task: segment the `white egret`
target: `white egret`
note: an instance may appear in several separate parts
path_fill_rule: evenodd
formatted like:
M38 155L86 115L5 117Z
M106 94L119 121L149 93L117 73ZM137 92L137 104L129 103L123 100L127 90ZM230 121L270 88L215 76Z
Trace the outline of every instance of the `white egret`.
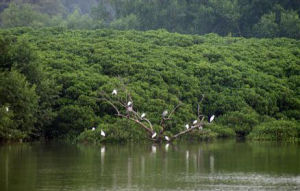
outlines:
M146 115L146 113L142 113L141 116L141 118L144 118Z
M133 110L132 106L129 106L127 109L127 111L132 112Z
M104 131L102 129L101 131L101 136L105 137L106 136Z
M193 121L193 125L197 124L197 122L199 121L195 120Z
M189 129L189 124L186 124L185 127L187 129Z
M198 130L203 130L203 127L201 126L197 127L200 129Z
M167 136L165 136L165 140L170 141L170 138Z
M165 110L164 112L163 110L162 117L166 117L168 114L168 110Z
M117 95L117 90L115 88L112 92L112 95Z
M211 123L214 119L215 117L215 115L212 115L210 118L209 122Z
M156 137L157 133L155 131L152 135L152 139L154 139Z
M8 107L5 108L7 113L9 111L9 107Z
M132 106L132 102L130 100L127 104L127 106L130 106L128 107Z
M95 127L92 127L92 131L95 131Z

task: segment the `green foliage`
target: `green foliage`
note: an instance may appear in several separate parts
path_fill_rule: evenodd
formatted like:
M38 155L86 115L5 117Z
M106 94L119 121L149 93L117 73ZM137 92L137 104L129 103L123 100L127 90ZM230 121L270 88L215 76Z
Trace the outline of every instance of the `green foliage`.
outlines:
M149 1L133 0L101 0L97 1L93 0L78 1L64 0L41 1L31 0L19 0L17 1L6 1L2 2L3 11L0 9L1 26L5 28L25 26L38 27L53 26L66 27L70 29L92 29L111 28L121 30L137 29L142 30L150 30L165 29L171 32L176 32L188 34L201 34L216 33L223 36L265 37L286 37L300 39L299 32L300 26L299 22L300 5L300 1L294 0L222 0L222 4L217 0L194 1L188 0L153 0Z
M5 72L0 73L0 102L5 104L3 106L9 107L9 111L1 116L0 125L1 126L0 139L11 139L26 138L32 131L34 127L36 120L35 116L37 111L38 105L38 97L35 91L35 86L31 86L26 80L24 76L19 73L15 71ZM1 108L1 113L6 112L6 110L3 110L4 107Z
M300 19L298 14L294 11L285 11L281 9L282 10L277 11L277 13L273 12L271 12L262 16L259 22L255 25L254 26L254 32L255 36L260 37L279 37L277 36L284 37L296 38L299 39L300 37ZM279 17L278 21L277 17Z
M63 106L58 112L57 116L54 123L55 125L51 130L50 132L46 132L50 135L48 136L53 136L57 137L62 136L68 134L68 136L73 136L77 135L81 132L86 128L94 126L98 124L99 120L90 107L74 105L66 105L68 106Z
M228 127L215 124L208 126L208 130L209 128L212 132L217 133L217 137L222 138L234 137L236 136L236 132L231 128L228 128Z
M259 124L260 121L262 121L262 119L260 119L260 117L255 111L251 110L245 108L245 109L241 111L237 111L229 112L222 116L218 119L218 122L224 126L233 129L238 136L243 136L247 135L251 132L253 127Z
M299 122L294 121L280 120L273 120L268 122L262 123L254 127L253 131L249 134L248 138L258 140L280 140L285 141L283 140L289 141L293 141L299 139L300 131L300 126Z
M108 135L105 141L130 140L140 140L145 138L145 133L133 124L116 118L114 109L100 100L99 92L104 91L109 93L116 87L121 98L123 94L119 79L121 77L129 90L134 101L134 106L140 113L146 112L148 117L154 125L155 130L159 131L161 113L166 109L170 111L180 102L185 103L175 114L172 120L168 122L166 133L173 134L184 129L184 125L196 119L197 102L206 94L200 109L207 119L214 114L216 118L215 123L199 133L192 133L196 138L205 137L209 139L217 137L245 136L252 132L253 128L266 121L282 119L299 121L300 105L299 88L299 65L300 45L298 40L282 38L266 39L250 39L231 37L223 37L213 34L203 36L169 33L165 30L141 32L135 31L99 30L68 30L62 27L42 29L20 28L0 30L0 64L2 73L8 76L11 71L23 76L28 88L35 92L31 96L38 98L30 134L34 133L36 136L61 137L75 137L84 132L81 136L82 140L100 138L87 130L92 127L104 128ZM9 124L9 119L18 116L13 112L11 117L7 116L2 120ZM6 85L0 85L4 93L14 84ZM12 103L1 101L1 107ZM102 142L104 138L95 141Z
M254 30L256 34L257 37L266 37L268 38L275 37L278 35L279 31L279 27L277 23L275 22L276 16L275 18L275 13L272 12L268 14L262 16L259 22L254 26Z
M3 11L0 16L1 18L1 24L4 28L28 26L37 27L45 26L49 20L49 16L47 15L34 10L33 6L30 4L19 4L11 3L8 8Z
M12 78L22 78L19 83L28 84L23 88L27 88L27 86L34 87L34 95L39 96L37 108L35 114L31 116L32 118L32 124L28 125L32 130L23 132L25 137L29 135L38 137L44 134L45 128L51 124L55 116L52 108L56 102L60 88L53 79L51 75L46 73L42 65L38 61L38 56L34 50L34 48L26 39L22 38L6 37L4 38L0 37L0 45L3 49L0 59L0 71L3 71L3 75L7 75L9 76L14 74L14 72L21 73L23 77L20 77L17 75L12 76ZM7 84L7 86L3 86L2 92L11 91L9 90L18 84ZM16 97L15 100L23 99L21 95L21 97ZM13 139L18 137L12 136L8 138ZM32 101L36 101L36 99L33 95ZM14 124L14 128L18 126L18 124ZM25 93L19 92L20 95ZM26 98L30 99L31 97Z
M68 16L66 20L66 26L71 29L89 29L93 28L93 22L91 18L87 15L81 15L77 9L71 14L69 15Z
M134 123L130 122L129 122L125 119L120 119L114 123L108 124L101 124L97 127L95 131L93 131L90 127L89 129L85 129L76 139L77 142L84 143L88 143L99 144L105 142L117 142L138 141L143 141L147 139L147 134L145 134L144 130L140 129L141 128ZM101 136L101 130L105 131L106 137Z
M205 129L201 131L194 131L187 135L184 135L182 138L182 139L190 141L207 141L216 140L214 139L218 138L219 134L216 132L209 129ZM222 137L221 135L220 137Z
M131 14L127 16L126 17L117 19L110 23L110 27L114 29L124 30L133 29L138 29L139 25L140 25L138 19L135 14Z

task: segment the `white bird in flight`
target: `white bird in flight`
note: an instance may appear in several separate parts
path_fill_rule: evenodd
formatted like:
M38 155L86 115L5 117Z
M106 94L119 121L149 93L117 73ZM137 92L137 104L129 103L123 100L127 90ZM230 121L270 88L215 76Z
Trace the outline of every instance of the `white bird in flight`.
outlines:
M210 118L209 122L211 123L214 119L215 117L215 115L212 115Z
M193 125L197 124L197 122L199 121L195 120L193 121Z
M186 124L185 127L187 129L189 129L189 124Z
M117 90L115 88L112 92L112 95L117 95Z
M146 113L142 113L141 116L141 118L144 118L146 115Z
M102 129L101 132L101 136L105 137L105 133Z

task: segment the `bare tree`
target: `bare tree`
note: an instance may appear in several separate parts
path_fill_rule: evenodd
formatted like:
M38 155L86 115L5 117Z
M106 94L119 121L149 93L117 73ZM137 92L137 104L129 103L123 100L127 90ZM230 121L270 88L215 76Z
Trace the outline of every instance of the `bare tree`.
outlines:
M204 98L204 94L198 104L197 113L197 119L191 124L185 124L186 129L181 131L178 133L170 137L164 135L164 133L167 129L167 121L172 120L172 116L173 116L177 109L183 105L181 102L174 107L169 113L168 110L164 110L161 116L160 124L161 130L157 133L153 128L153 126L150 120L146 117L146 113L140 113L136 110L134 101L133 100L125 85L121 85L121 89L125 95L120 96L117 89L112 90L112 93L110 94L103 91L100 94L101 98L99 99L112 106L116 113L116 116L127 119L136 123L148 133L149 139L155 142L160 142L164 140L169 142L179 137L180 136L195 130L202 130L204 126L208 124L208 123L204 121L205 117L200 112L200 105Z

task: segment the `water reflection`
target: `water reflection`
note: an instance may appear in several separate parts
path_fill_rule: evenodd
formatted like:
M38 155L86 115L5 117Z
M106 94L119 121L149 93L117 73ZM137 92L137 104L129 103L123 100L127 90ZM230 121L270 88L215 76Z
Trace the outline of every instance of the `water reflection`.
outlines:
M157 149L156 150L156 145L152 145L151 148L152 153L155 154Z
M214 173L214 157L212 154L209 159L210 163L210 172L213 173Z
M152 188L162 190L193 190L201 188L208 190L213 189L229 190L247 188L281 190L300 188L300 161L300 148L298 144L283 145L271 143L243 143L232 141L205 143L185 143L156 145L146 144L108 145L98 147L94 146L50 144L30 144L4 145L0 146L0 190L96 190L103 189L108 190L137 189L148 190Z
M100 150L101 154L101 175L103 175L104 171L105 157L105 146L101 146Z

